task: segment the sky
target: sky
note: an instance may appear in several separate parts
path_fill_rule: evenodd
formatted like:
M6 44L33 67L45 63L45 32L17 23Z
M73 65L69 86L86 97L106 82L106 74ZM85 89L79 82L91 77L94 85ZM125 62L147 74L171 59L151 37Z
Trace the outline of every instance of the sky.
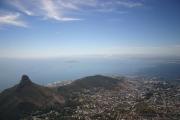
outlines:
M0 0L0 58L45 58L71 56L79 56L102 55L106 56L121 55L129 55L174 56L180 56L180 1L178 0Z

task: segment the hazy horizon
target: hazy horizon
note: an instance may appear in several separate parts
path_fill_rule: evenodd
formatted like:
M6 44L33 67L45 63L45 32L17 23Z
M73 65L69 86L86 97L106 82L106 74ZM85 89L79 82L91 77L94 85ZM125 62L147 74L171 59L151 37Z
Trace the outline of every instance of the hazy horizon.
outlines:
M92 57L74 57L67 58L69 57L63 58L31 59L16 59L8 58L10 59L3 58L5 59L0 59L0 85L1 83L0 90L2 90L12 86L16 84L20 81L21 75L25 74L29 75L33 82L43 85L47 85L48 83L52 83L57 81L68 80L76 80L76 79L88 76L100 74L100 75L113 76L128 76L137 75L138 72L144 69L150 68L162 64L166 64L164 65L171 63L172 65L175 64L179 65L180 63L180 58L164 57L155 58L151 57L131 57L133 56L125 57L121 57L117 56L111 57L94 56Z

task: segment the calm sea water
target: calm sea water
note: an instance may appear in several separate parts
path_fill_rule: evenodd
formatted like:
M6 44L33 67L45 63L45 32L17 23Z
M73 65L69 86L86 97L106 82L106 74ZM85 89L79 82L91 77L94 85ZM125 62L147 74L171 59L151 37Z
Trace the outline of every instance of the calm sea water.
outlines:
M22 73L23 74L28 74L32 81L39 84L46 85L53 82L63 80L73 80L86 76L99 74L106 75L132 75L138 71L139 70L143 68L152 66L160 62L162 62L162 60L156 59L128 58L114 57L87 57L83 58L68 58L46 59L0 59L0 91L1 91L6 88L10 87L16 84L20 81Z

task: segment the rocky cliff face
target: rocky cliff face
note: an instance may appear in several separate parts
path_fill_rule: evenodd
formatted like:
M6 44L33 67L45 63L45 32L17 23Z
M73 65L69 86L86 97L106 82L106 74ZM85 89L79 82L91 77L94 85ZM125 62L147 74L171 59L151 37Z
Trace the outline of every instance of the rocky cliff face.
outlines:
M23 75L21 79L20 83L11 88L4 90L0 95L0 119L3 120L17 120L24 115L28 114L29 113L34 110L41 109L49 108L53 108L61 106L64 104L64 99L62 96L52 89L47 87L41 86L34 83L33 83L27 75Z

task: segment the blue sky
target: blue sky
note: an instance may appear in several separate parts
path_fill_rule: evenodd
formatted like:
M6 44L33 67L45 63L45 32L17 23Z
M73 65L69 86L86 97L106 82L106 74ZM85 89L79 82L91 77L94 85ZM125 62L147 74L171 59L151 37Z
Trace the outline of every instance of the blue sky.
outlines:
M130 55L150 55L154 56L158 55L173 56L179 56L180 46L180 0L27 0L0 0L0 58L41 58L87 55Z

